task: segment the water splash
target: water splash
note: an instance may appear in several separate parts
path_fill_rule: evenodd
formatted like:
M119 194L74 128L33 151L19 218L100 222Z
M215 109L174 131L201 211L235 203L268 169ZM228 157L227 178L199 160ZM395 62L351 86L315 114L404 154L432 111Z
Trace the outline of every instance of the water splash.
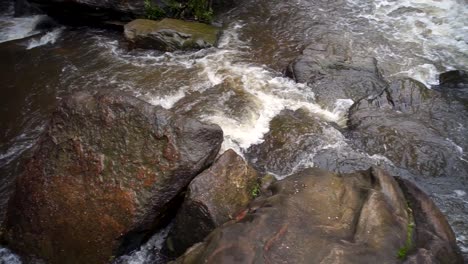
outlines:
M468 70L468 19L468 6L465 0L379 0L375 1L363 0L347 0L357 12L357 16L367 19L372 26L383 36L386 41L385 45L381 45L374 50L379 62L391 61L399 64L401 69L395 76L409 76L424 83L428 86L438 84L437 74L444 71L456 69Z
M166 262L165 258L159 253L161 251L164 242L172 226L173 225L169 225L154 235L138 250L136 250L127 255L122 256L118 258L111 263L116 264L143 264L164 263Z
M60 27L48 32L44 35L37 39L33 39L28 42L27 49L31 49L48 44L55 44L55 43L65 28L64 27Z
M8 249L0 247L0 263L11 264L22 264L22 263L19 257Z
M184 87L175 93L171 95L165 96L159 97L161 96L152 96L149 94L143 96L143 99L154 105L159 105L166 109L169 109L173 107L175 103L176 103L185 96L185 94L184 90L188 88L189 87Z
M187 70L193 78L193 82L188 86L171 87L171 92L160 95L160 90L153 94L136 89L131 89L143 99L155 105L160 105L165 108L171 108L186 96L196 93L202 94L195 100L210 101L209 97L218 96L217 102L205 105L197 116L205 121L217 124L223 129L225 137L222 150L232 148L240 154L252 145L262 143L264 134L268 132L270 121L284 109L296 110L303 107L328 122L344 123L345 119L345 113L351 104L349 100L339 100L335 109L327 110L315 103L314 93L311 87L296 82L271 69L264 65L257 65L246 61L245 56L250 48L250 42L241 40L239 32L244 26L240 23L233 23L225 30L219 42L219 47L194 52L182 53L163 53L151 51L145 51L130 54L119 47L119 43L112 40L100 42L97 44L107 48L109 54L119 61L145 70L152 67L159 69L162 65L166 67L171 66L187 77ZM246 104L240 106L227 107L227 105L239 98ZM208 89L213 90L209 95L202 95ZM222 90L225 85L229 86L228 91ZM171 74L169 70L162 76ZM241 115L236 112L242 111Z
M39 31L36 31L35 28L38 23L47 16L41 15L36 15L34 16L24 17L20 17L16 18L8 16L0 16L0 43L13 40L20 39L39 33Z

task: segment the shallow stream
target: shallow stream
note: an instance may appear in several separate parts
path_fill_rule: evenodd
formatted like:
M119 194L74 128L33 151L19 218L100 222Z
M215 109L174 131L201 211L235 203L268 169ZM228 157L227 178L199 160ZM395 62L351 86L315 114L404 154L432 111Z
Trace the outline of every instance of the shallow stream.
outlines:
M34 31L35 27L45 16L12 18L13 6L6 1L0 3L2 10L0 17L0 78L1 82L0 113L0 205L4 207L22 156L33 144L43 129L58 99L76 90L120 89L131 92L152 104L171 108L184 100L190 102L188 114L222 126L225 136L223 149L232 148L242 155L251 146L262 142L264 134L269 131L269 122L283 110L304 108L325 122L341 127L345 124L346 112L352 102L347 98L336 98L335 106L326 108L315 102L313 89L283 76L283 72L289 63L300 54L306 45L325 34L338 34L352 46L353 55L375 57L384 75L388 80L400 77L411 77L429 86L437 83L438 73L453 69L468 70L468 3L464 0L406 0L402 1L390 0L296 0L292 1L270 0L240 0L238 6L215 21L225 29L217 47L195 52L162 53L157 51L128 51L121 33L104 30L58 26L47 31ZM446 214L457 235L458 243L463 253L468 256L468 175L444 175L446 177L415 179L432 197ZM366 158L371 164L392 166L384 156L367 154L352 148L338 128L327 127L323 141L298 168L314 165L314 154L323 149L331 149L331 155L358 155ZM162 235L157 235L137 252L121 258L118 263L153 263ZM20 263L19 259L5 249L0 249L0 263ZM461 158L466 158L465 150L457 148ZM406 178L413 175L402 173ZM275 175L280 178L288 175Z

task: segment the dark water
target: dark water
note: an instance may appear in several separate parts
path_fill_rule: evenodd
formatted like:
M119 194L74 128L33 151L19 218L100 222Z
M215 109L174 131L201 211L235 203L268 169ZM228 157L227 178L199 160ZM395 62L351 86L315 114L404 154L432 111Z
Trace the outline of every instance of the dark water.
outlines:
M95 90L109 88L129 91L151 103L170 108L176 105L179 111L220 125L225 133L223 149L232 148L241 154L252 145L261 143L263 135L269 131L269 122L284 109L304 108L325 122L343 125L347 108L352 103L346 98L338 98L334 106L322 107L314 101L314 90L304 84L298 84L283 76L282 72L291 61L300 54L305 46L325 34L337 34L352 46L354 55L372 56L377 58L386 78L409 76L428 84L434 83L439 72L454 68L467 70L466 21L463 16L467 11L463 2L451 1L429 1L424 5L414 1L376 1L356 0L318 1L306 0L286 1L247 0L238 2L239 6L216 20L226 28L218 48L186 53L161 53L157 51L128 51L120 33L94 29L58 27L47 31L34 31L34 26L41 17L11 18L11 5L0 2L2 13L0 21L0 94L0 204L4 208L14 177L21 168L19 160L26 154L42 131L59 98L75 90ZM426 189L446 214L456 232L461 249L468 255L468 198L467 175L446 175L446 177L418 179L418 183ZM297 168L319 164L314 154L325 149L332 155L350 155L364 161L363 166L377 165L392 166L384 156L364 154L348 144L346 138L333 126L327 126L318 146ZM121 259L121 263L149 263L153 261L155 248L162 240L157 236L140 250ZM405 12L404 6L413 6L412 12ZM400 174L413 177L403 169ZM467 157L461 148L461 157ZM191 102L188 107L183 101Z

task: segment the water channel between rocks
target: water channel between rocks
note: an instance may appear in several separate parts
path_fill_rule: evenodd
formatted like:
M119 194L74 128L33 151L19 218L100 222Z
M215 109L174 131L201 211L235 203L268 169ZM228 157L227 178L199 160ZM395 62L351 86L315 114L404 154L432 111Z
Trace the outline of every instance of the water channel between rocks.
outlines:
M301 168L322 164L324 158L335 159L346 157L352 169L364 169L372 165L379 165L389 168L392 173L413 179L429 193L447 216L456 233L459 245L464 255L468 254L468 175L442 175L438 177L421 177L396 166L384 155L366 153L353 147L343 134L348 109L354 102L348 98L336 98L331 106L316 102L314 88L283 76L283 72L308 44L328 35L336 35L351 48L352 56L374 56L386 80L404 77L411 77L429 86L437 83L437 73L453 69L468 70L468 5L462 0L438 1L379 1L359 0L317 1L307 0L285 1L240 1L239 5L217 20L225 29L217 47L193 52L162 53L157 51L128 51L122 36L116 32L86 28L73 28L59 26L46 32L34 32L34 27L44 16L12 18L12 6L7 4L0 18L0 78L3 90L0 99L0 204L3 209L22 156L34 143L59 99L72 91L112 88L131 92L149 103L170 108L221 126L225 135L222 150L231 148L255 164L256 158L246 154L251 146L261 143L270 128L270 121L284 110L305 109L313 117L324 123L314 149L301 154L301 162L290 164L291 170L275 176L282 178ZM119 259L118 263L154 263L156 249L161 243L163 233L150 240L141 250ZM18 259L6 249L0 249L0 262L19 263ZM457 155L466 162L467 156L457 140L447 138Z

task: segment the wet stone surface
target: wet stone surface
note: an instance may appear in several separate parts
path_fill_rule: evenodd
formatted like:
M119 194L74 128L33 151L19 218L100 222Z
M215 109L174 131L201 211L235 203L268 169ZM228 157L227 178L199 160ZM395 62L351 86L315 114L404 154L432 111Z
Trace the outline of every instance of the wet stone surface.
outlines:
M214 161L222 142L222 131L219 127L176 115L159 107L153 106L123 92L102 91L94 95L86 92L79 92L63 99L35 148L33 156L26 163L24 172L16 179L16 190L10 201L4 226L4 238L11 248L27 255L34 255L51 263L101 263L137 248L159 227L180 193L198 173L204 170Z

